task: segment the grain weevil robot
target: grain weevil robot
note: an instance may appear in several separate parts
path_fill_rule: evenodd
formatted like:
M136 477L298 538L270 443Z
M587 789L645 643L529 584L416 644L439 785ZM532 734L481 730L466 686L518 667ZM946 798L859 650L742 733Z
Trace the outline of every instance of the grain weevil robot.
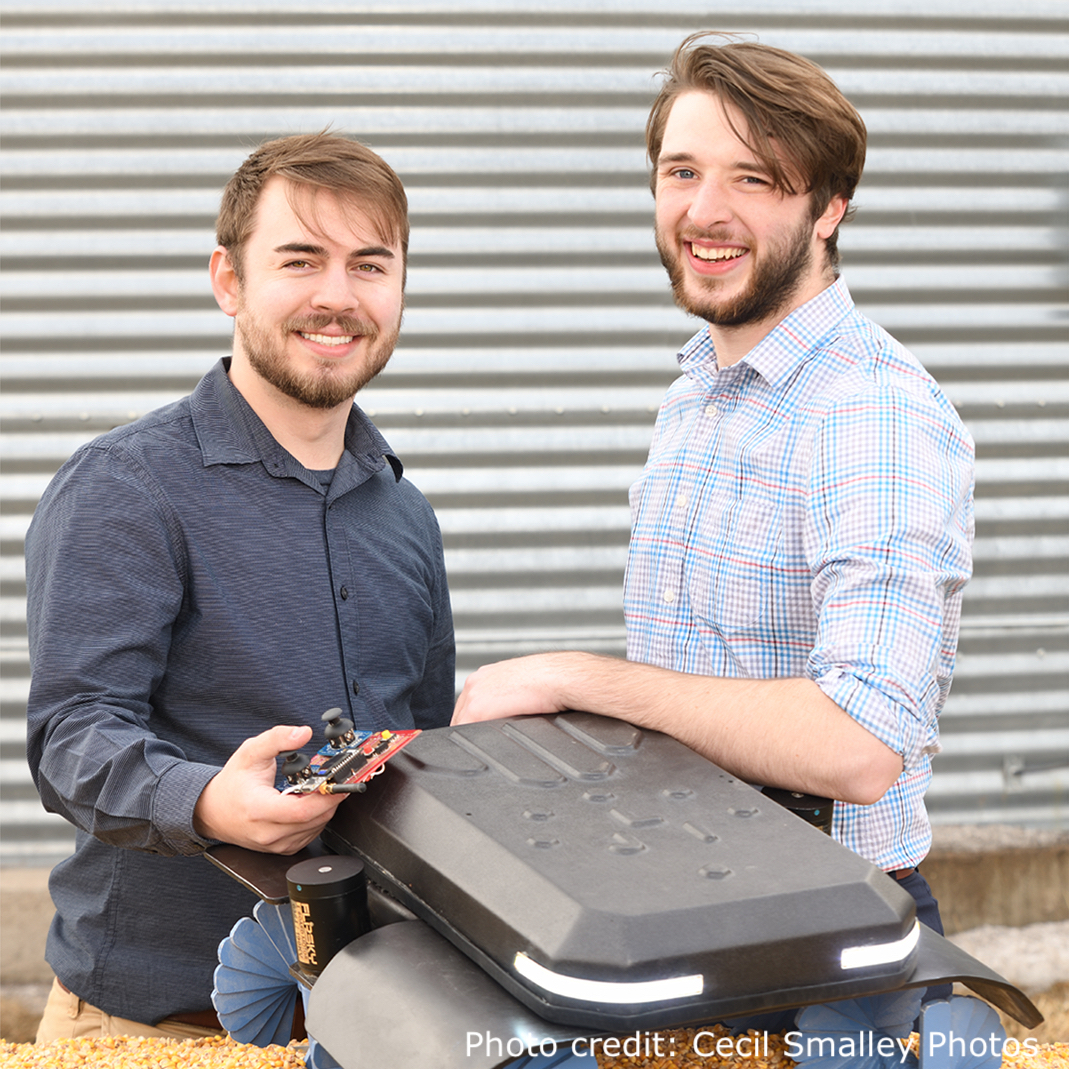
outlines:
M917 921L912 897L889 877L814 826L666 735L588 713L570 712L435 729L412 735L365 794L342 805L321 837L328 857L283 858L220 845L209 858L261 896L254 918L243 919L221 946L214 1001L225 1026L240 1040L285 1043L295 1002L304 1004L312 1068L481 1069L596 1065L581 1045L593 1036L646 1033L723 1021L744 1028L771 1013L792 1016L800 1036L819 1029L901 1037L911 1030L926 986L958 980L980 996L930 1003L921 1018L921 1069L985 1065L922 1044L937 1025L979 1033L998 1027L992 1004L1031 1028L1043 1019L1025 995L1002 977ZM341 858L359 914L351 934L314 973L297 961L290 900L298 893L284 875L295 864L328 869ZM271 1031L261 1010L272 999L287 1001ZM256 954L277 980L256 979Z

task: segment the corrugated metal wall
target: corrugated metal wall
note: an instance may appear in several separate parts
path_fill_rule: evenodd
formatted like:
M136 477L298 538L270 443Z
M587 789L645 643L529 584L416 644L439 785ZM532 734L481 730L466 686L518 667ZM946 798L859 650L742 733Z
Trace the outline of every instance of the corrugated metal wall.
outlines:
M978 441L976 577L968 592L960 659L930 801L935 820L1065 823L1067 772L1049 769L1069 752L1067 613L1066 154L1069 35L1057 0L746 1L459 0L332 3L321 0L99 0L3 0L3 619L0 781L4 862L47 860L67 850L69 830L41 811L23 763L23 721L27 683L21 541L36 501L57 465L81 442L186 392L228 346L229 322L214 306L205 270L219 190L237 164L263 137L330 126L369 142L401 172L410 194L414 227L406 330L394 363L362 399L437 509L446 537L462 672L506 655L559 645L622 653L621 579L628 533L626 489L642 467L656 405L676 370L674 351L696 326L673 307L653 246L642 131L657 72L685 34L700 27L749 32L821 62L862 110L872 136L857 222L843 229L844 272L861 307L915 350L946 387Z

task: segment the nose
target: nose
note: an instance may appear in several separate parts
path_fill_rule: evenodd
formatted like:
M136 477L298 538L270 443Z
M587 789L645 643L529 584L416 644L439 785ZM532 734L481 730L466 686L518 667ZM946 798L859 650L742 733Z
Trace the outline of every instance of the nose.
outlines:
M312 297L312 305L321 311L342 312L351 312L358 306L355 283L344 263L328 265L317 277L317 284Z
M698 228L705 230L728 223L733 217L724 185L714 178L706 176L695 188L688 210L688 218Z

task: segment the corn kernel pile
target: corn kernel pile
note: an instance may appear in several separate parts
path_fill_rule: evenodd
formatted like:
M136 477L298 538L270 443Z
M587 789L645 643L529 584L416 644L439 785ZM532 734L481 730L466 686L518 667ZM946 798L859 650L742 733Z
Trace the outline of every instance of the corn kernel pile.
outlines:
M264 1048L235 1042L226 1037L210 1037L187 1040L124 1036L57 1040L47 1045L0 1042L0 1068L5 1069L80 1069L93 1066L110 1069L303 1069L305 1061L296 1047L269 1046Z
M1069 1069L1069 1043L1063 1042L1042 1045L1035 1053L1022 1052L1016 1057L1003 1057L1002 1069Z
M0 1069L198 1069L303 1069L304 1061L299 1048L293 1045L261 1048L220 1037L184 1040L137 1037L107 1037L60 1040L41 1046L0 1041ZM786 1055L782 1037L771 1034L757 1045L758 1054L736 1053L723 1057L693 1053L692 1046L696 1028L661 1032L665 1051L671 1046L674 1052L666 1056L607 1056L601 1051L594 1051L599 1069L793 1069L796 1063ZM1069 1069L1069 1042L1043 1045L1034 1052L1021 1051L1016 1057L1004 1057L1001 1069ZM722 1026L702 1030L707 1035ZM724 1030L715 1032L717 1036L729 1034Z

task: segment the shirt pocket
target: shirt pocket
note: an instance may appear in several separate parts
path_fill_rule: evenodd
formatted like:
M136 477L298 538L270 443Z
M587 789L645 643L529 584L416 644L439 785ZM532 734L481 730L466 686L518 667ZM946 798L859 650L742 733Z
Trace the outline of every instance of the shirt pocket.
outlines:
M748 497L740 499L723 513L716 536L707 546L697 542L688 556L686 577L691 604L695 615L721 634L732 634L751 628L758 623L772 599L772 572L782 534L782 524L775 503L761 498Z

